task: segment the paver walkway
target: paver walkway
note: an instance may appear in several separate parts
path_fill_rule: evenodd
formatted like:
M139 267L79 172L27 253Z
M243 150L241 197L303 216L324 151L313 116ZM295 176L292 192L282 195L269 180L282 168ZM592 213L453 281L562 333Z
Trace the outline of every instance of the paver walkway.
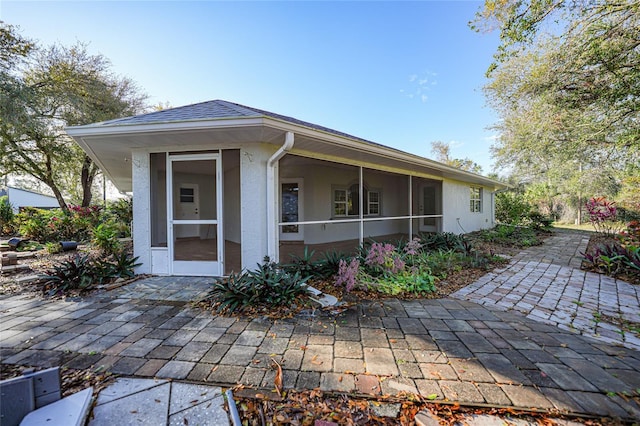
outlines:
M222 386L241 384L273 389L274 372L270 367L272 357L283 363L285 388L319 389L374 394L409 392L467 403L484 403L640 419L640 407L633 398L624 398L619 395L635 395L640 386L640 351L593 339L488 302L481 304L457 299L367 302L338 313L317 312L313 315L283 320L225 318L191 308L178 300L155 299L154 293L161 289L162 279L154 278L155 284L145 280L131 286L78 301L53 301L14 296L0 298L0 355L2 362L41 366L65 365L71 368L101 368L127 376L181 379ZM517 269L522 260L516 258L499 276L510 277L528 268ZM563 266L553 264L540 272ZM206 286L208 281L202 280L198 286Z
M621 324L640 324L640 287L606 276L580 270L581 257L580 252L585 252L589 237L587 233L559 231L542 245L528 249L515 256L507 266L487 274L474 283L454 293L452 297L473 302L503 310L514 310L524 313L527 317L605 342L640 350L640 338L637 333L625 331Z

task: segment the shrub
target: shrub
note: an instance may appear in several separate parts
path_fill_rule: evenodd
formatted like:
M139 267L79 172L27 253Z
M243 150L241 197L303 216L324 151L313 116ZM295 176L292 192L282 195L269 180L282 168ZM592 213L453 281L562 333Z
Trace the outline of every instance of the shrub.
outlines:
M95 271L91 264L90 258L88 254L76 255L64 261L58 265L54 266L53 270L47 272L43 292L47 292L51 295L58 293L65 292L69 290L78 290L82 291L87 289L95 282Z
M586 207L589 219L596 232L609 235L616 234L620 229L617 220L617 208L614 202L607 200L606 197L594 197L587 201Z
M227 278L220 278L215 281L209 293L208 299L217 304L218 313L225 310L232 312L237 310L241 311L249 307L260 305L274 306L291 304L302 294L306 292L305 283L309 277L303 278L299 272L289 273L283 268L265 258L264 262L254 271L249 271L239 274L232 274Z
M525 199L524 194L512 191L506 191L504 192L498 192L495 197L495 216L497 221L505 224L522 225L525 220L533 210L533 206Z
M335 275L339 272L341 262L349 260L350 258L347 254L333 250L331 251L323 252L322 258L316 262L316 276L319 278L326 279L331 277Z
M131 233L131 224L133 220L132 200L129 198L122 198L108 204L107 207L107 213L114 218L114 223L118 224L119 237L128 237Z
M7 234L11 234L15 231L14 218L14 213L11 205L8 199L8 196L0 196L0 233Z
M46 273L42 292L52 295L77 290L81 292L90 290L97 284L102 284L110 282L117 278L130 278L134 276L134 268L140 265L137 261L137 257L133 258L125 251L121 251L106 258L93 259L89 254L76 254L59 263Z
M299 272L303 277L312 277L317 275L317 271L319 266L318 263L313 261L312 259L316 252L312 250L310 252L308 246L305 246L302 256L298 256L293 254L291 255L292 261L291 263L282 265L282 268L288 272L291 273Z
M92 236L91 243L105 254L115 254L122 250L122 246L117 237L118 236L118 232L112 222L107 222L97 225L92 231Z

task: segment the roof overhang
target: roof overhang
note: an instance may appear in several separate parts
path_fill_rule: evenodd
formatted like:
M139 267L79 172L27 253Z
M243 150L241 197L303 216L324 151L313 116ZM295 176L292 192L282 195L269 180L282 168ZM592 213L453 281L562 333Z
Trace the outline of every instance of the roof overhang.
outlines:
M303 152L323 158L343 158L353 164L365 164L403 170L408 174L416 173L456 180L489 187L495 190L509 187L502 183L477 174L467 172L415 155L381 145L320 130L265 116L244 118L176 121L146 124L112 125L94 125L70 127L65 130L87 153L119 190L126 192L132 189L131 155L133 151L173 149L180 146L190 150L209 149L213 146L232 147L250 143L266 143L282 145L286 132L293 132L295 136L294 152Z

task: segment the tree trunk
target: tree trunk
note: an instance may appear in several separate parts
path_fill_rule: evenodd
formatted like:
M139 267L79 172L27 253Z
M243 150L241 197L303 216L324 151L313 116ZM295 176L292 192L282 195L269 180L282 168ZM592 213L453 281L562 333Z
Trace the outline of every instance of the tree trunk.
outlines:
M66 213L70 212L69 211L68 207L60 191L57 186L52 182L45 182L51 189L53 191L54 195L57 200L59 204L61 209Z
M82 197L82 207L87 207L91 204L92 198L92 186L96 175L98 170L95 164L86 154L83 161L81 173Z

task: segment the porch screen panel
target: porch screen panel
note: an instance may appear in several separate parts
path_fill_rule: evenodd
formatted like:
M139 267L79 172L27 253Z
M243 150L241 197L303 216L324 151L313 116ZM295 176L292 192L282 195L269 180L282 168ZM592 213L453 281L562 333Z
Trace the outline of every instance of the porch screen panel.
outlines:
M166 187L167 176L166 175L166 153L150 153L150 203L151 247L167 247L167 210Z

